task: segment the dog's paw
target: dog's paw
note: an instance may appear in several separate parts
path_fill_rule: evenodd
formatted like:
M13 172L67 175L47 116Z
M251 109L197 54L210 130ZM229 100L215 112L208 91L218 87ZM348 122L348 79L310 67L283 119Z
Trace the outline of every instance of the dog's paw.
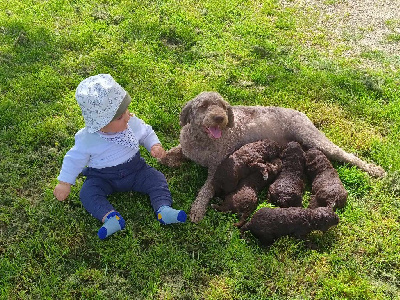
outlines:
M163 157L158 160L159 162L160 163L169 167L179 167L186 159L183 154L182 151L182 149L180 145L177 146L167 151L165 156Z
M367 171L370 175L375 177L382 178L386 176L387 174L385 170L381 167L373 164L368 164L367 167Z
M190 220L194 223L198 223L203 219L206 212L206 208L202 206L198 205L194 205L196 204L194 203L191 208L190 215L189 214Z
M159 163L165 165L169 167L175 168L180 166L182 163L182 161L181 160L177 160L174 156L168 156L168 155L160 159L158 159L158 161Z

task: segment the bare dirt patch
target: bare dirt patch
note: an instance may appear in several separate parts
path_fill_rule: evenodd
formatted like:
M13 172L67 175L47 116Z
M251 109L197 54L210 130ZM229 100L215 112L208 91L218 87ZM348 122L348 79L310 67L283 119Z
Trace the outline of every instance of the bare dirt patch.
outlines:
M304 35L305 43L313 47L320 47L333 54L350 57L357 57L364 53L371 52L377 52L385 56L391 56L390 68L399 68L400 38L400 0L329 0L325 1L319 0L282 0L281 3L283 7L296 10L303 26L300 30L305 32ZM322 48L318 41L318 36L323 37L325 43Z

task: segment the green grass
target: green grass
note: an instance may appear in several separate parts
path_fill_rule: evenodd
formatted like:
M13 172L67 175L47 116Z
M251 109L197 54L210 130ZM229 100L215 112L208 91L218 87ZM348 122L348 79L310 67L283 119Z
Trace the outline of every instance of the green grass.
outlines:
M275 0L257 1L236 0L174 1L10 0L0 2L0 299L211 299L400 299L400 125L399 58L377 51L366 51L357 57L327 56L322 47L328 44L323 33L310 38L310 44L319 48L306 47L302 31L313 18L297 18L296 9L283 9ZM155 220L147 197L136 193L116 194L109 198L127 220L127 229L102 242L96 236L100 224L85 212L79 200L80 177L67 202L58 202L52 194L64 154L73 145L75 132L84 125L73 93L81 79L98 73L111 73L132 95L131 110L154 127L166 149L176 146L179 136L179 112L184 103L203 90L216 90L233 104L286 106L305 112L335 143L367 160L383 166L389 175L381 180L371 178L356 168L334 163L349 194L348 205L338 212L341 223L324 234L313 232L305 242L285 237L268 248L261 247L249 234L244 240L233 225L236 215L224 214L209 209L202 223L163 227ZM177 207L188 211L207 175L205 169L189 162L176 170L161 166L143 150L143 156L166 175ZM399 42L396 35L388 37L390 43ZM374 67L360 69L361 61ZM259 206L268 205L263 194ZM336 53L341 54L343 45L338 45Z

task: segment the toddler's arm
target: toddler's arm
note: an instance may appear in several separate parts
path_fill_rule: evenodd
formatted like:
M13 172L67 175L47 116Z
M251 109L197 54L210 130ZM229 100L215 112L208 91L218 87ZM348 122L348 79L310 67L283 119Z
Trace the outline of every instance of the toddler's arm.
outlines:
M68 196L70 193L71 188L71 184L61 181L56 185L56 186L53 192L54 196L60 201L64 201Z

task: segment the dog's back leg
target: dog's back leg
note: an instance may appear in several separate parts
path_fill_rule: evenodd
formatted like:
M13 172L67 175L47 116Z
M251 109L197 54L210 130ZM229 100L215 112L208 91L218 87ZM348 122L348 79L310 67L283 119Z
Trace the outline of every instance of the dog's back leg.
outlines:
M316 148L323 152L329 159L354 165L370 174L371 176L378 177L382 177L386 174L383 168L372 163L368 163L362 160L353 154L345 151L327 138L323 132L319 131L311 121L305 114L299 112L293 116L292 121L293 121L290 134L295 140L307 148Z

